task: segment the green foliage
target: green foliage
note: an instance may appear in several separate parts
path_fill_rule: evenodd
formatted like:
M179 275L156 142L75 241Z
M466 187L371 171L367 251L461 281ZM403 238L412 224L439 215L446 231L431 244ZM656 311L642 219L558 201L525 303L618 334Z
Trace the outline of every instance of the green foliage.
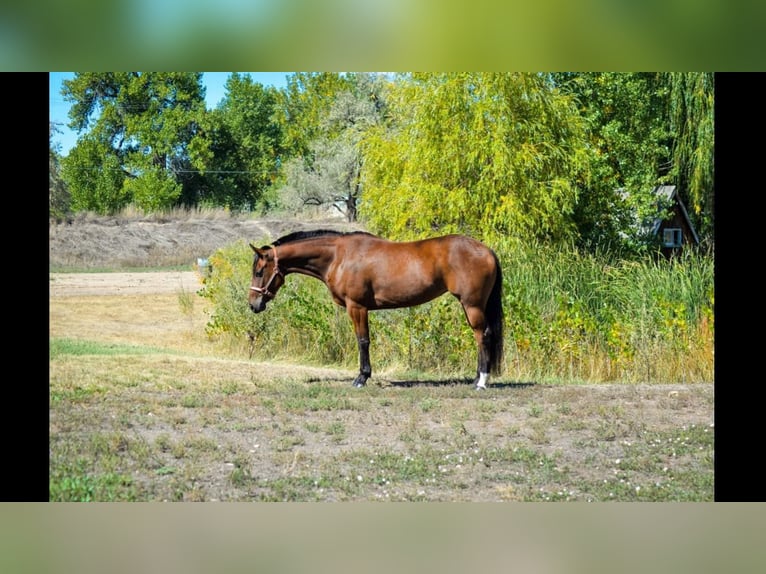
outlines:
M351 88L351 75L345 75L335 72L297 72L287 77L287 88L279 93L278 107L275 113L275 119L283 132L286 157L306 157L310 155L310 143L320 135L320 124L332 105L337 95Z
M68 155L63 175L70 189L74 210L88 210L100 213L112 213L130 203L149 210L172 207L182 195L182 187L194 182L194 178L187 177L192 168L204 167L200 163L208 144L200 129L206 111L200 73L121 72L117 73L94 73L77 73L75 78L64 82L62 93L65 100L72 102L69 125L78 132L87 130Z
M79 140L77 145L61 161L62 175L71 194L71 209L76 212L87 211L99 214L109 214L117 212L129 204L131 198L124 187L126 176L121 167L119 157L112 152L110 147L90 136L86 136Z
M713 73L670 73L665 76L669 91L669 120L671 129L675 136L673 144L673 164L669 177L678 185L689 208L690 216L702 235L712 235L714 220L714 145L715 139L714 116L714 100L715 90Z
M83 73L64 83L63 97L72 102L70 126L82 133L76 147L60 163L60 186L55 150L51 151L51 190L63 203L51 203L52 214L67 209L111 214L132 203L142 211L201 205L247 211L334 205L351 220L362 219L372 229L394 239L422 237L435 231L466 233L491 242L508 236L522 242L574 243L588 249L635 247L636 223L657 215L658 205L650 190L662 182L676 185L702 238L712 238L714 207L714 81L711 73L418 73L393 76L362 73L293 73L283 91L261 86L245 74L232 73L226 84L227 95L215 110L205 110L200 73L125 73Z
M426 304L411 308L391 310L370 315L370 326L372 341L370 352L373 365L404 367L411 372L421 372L436 371L449 374L465 372L465 365L470 365L476 362L476 350L473 334L465 319L463 309L453 297L446 295Z
M49 217L60 220L70 213L70 198L68 190L61 174L61 158L59 152L58 146L53 144L53 135L60 131L53 122L49 122Z
M282 153L281 128L273 118L277 100L277 90L253 82L250 76L232 73L225 84L226 96L216 109L208 114L206 128L212 141L208 150L209 156L205 162L207 173L205 180L208 184L196 200L237 210L253 210L259 204L269 206L267 193L277 176L279 159Z
M619 245L621 235L634 235L635 220L642 221L647 215L656 216L657 211L656 198L649 193L669 166L669 128L664 116L664 104L667 94L657 74L635 73L554 73L554 79L561 90L575 97L581 114L587 125L587 141L590 152L588 156L591 176L587 184L582 188L575 213L575 218L583 243L593 245L609 243Z
M559 376L596 380L684 380L713 380L713 358L711 350L713 335L713 260L709 257L691 253L673 262L648 260L644 262L618 260L607 254L583 254L571 248L537 247L516 252L504 266L508 331L513 334L518 362L534 372L557 371Z
M127 178L124 182L123 190L126 196L131 198L132 205L148 213L159 211L174 204L180 196L182 191L181 186L172 176L162 169L150 168L143 172L141 176L134 178Z
M199 294L213 302L213 310L206 328L209 336L228 335L235 345L248 349L256 357L292 356L297 351L309 361L352 364L356 357L347 351L356 345L345 311L334 304L322 283L306 277L291 275L279 292L277 299L269 303L266 312L255 314L248 307L248 297L251 278L253 252L245 242L239 242L215 252L210 258L213 271Z
M583 241L588 244L619 243L620 235L631 234L631 224L657 215L656 198L649 193L655 185L666 183L676 185L697 230L704 237L712 237L714 182L714 77L711 73L568 73L552 74L558 87L576 98L581 113L587 124L591 179L582 190L575 216Z
M251 275L253 253L247 243L241 241L218 250L208 258L212 271L204 280L204 285L199 294L215 303L215 308L207 325L206 329L209 336L215 336L226 332L236 339L246 335L255 335L258 331L258 321L247 305Z
M362 195L361 172L364 159L359 144L368 128L382 124L385 112L384 81L374 74L350 74L349 87L336 95L320 122L315 138L307 144L308 149L304 155L291 158L284 165L285 186L282 190L281 204L294 211L320 207L325 209L334 208L344 214L349 221L356 221L358 205Z
M389 102L395 124L392 130L372 129L365 141L365 193L362 212L373 229L393 238L409 238L430 234L434 228L444 232L465 232L483 239L509 235L523 239L543 238L558 241L571 237L575 231L571 217L577 201L577 183L587 177L582 121L570 98L553 89L547 76L538 74L478 73L436 74L412 74L392 87Z

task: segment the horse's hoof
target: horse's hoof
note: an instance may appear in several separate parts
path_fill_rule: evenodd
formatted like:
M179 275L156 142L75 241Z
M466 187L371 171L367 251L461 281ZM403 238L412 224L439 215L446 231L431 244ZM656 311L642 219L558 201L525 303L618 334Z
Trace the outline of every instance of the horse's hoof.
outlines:
M486 389L486 387L485 386L475 385L474 389L478 391L485 391Z
M365 383L366 382L354 382L353 385L356 388L362 388L366 386Z

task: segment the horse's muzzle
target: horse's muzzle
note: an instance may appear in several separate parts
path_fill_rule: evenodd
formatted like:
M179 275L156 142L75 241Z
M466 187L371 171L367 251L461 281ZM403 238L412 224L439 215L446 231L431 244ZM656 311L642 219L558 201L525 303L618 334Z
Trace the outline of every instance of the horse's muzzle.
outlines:
M259 297L255 302L251 302L249 306L253 313L258 313L264 311L266 307L267 301L266 297Z

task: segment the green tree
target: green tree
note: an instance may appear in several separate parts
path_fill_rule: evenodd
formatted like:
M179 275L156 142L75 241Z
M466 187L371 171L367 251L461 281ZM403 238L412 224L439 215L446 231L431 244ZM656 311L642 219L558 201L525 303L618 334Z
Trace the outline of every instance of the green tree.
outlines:
M580 111L587 124L592 178L581 194L575 217L583 239L590 243L619 242L619 236L635 236L635 222L657 215L657 199L650 191L658 184L676 184L696 228L703 235L712 235L714 184L714 76L710 73L564 73L553 75L556 85L577 99Z
M374 74L361 73L348 75L352 86L336 94L335 98L320 119L316 137L310 144L305 156L292 158L286 162L284 168L286 184L282 192L283 204L298 210L307 205L338 209L349 221L357 220L358 202L361 196L361 172L363 161L360 144L366 130L382 122L385 108L384 100L385 80Z
M127 176L120 163L120 157L107 142L85 134L61 161L62 175L70 191L72 212L91 211L103 214L114 213L130 203L131 198L124 184Z
M338 94L353 88L353 75L330 72L315 73L297 72L288 76L286 89L279 91L279 99L275 117L282 130L286 157L309 157L311 153L311 143L322 134L321 122L328 112Z
M63 162L65 177L73 197L73 208L86 208L104 213L129 203L148 210L170 207L185 197L195 197L194 193L185 192L184 187L195 183L194 170L204 167L209 158L208 143L200 127L206 113L200 73L121 72L117 73L79 73L71 80L64 80L62 91L65 100L72 102L69 114L71 128L83 134Z
M672 162L669 179L679 185L679 191L689 210L693 222L702 236L712 238L714 229L714 78L714 73L686 73L670 73L663 76L669 90L668 113L669 129L673 135Z
M664 119L667 93L657 73L566 73L552 75L561 90L574 96L587 127L587 139L591 178L581 191L574 216L582 242L590 245L617 244L623 243L625 237L635 237L636 221L655 216L657 211L656 197L651 194L652 188L659 183L662 175L668 173L670 162L670 139L667 124Z
M70 199L68 190L61 174L59 146L53 143L53 137L55 133L60 133L60 131L53 122L49 122L49 216L56 219L63 219L69 213L70 205Z
M281 128L273 118L278 95L278 90L253 81L250 76L231 73L225 84L226 96L216 109L211 112L207 126L210 132L212 158L209 163L206 189L200 200L218 205L223 205L236 210L253 210L259 204L267 206L270 200L268 194L276 177L282 153Z
M441 232L463 232L486 238L496 234L525 240L542 239L564 242L577 234L572 219L580 187L587 178L587 158L583 122L571 98L558 92L548 75L507 73L429 73L400 77L391 90L388 101L393 119L391 128L383 124L370 130L363 143L365 162L362 178L366 188L359 208L372 227L392 237L405 238Z

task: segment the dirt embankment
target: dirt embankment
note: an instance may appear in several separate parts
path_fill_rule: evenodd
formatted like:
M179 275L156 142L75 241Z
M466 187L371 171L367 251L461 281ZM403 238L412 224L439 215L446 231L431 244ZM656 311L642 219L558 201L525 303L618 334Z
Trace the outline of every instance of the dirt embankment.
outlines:
M205 258L217 249L235 241L270 242L289 232L316 229L355 230L361 227L338 219L310 221L300 221L288 219L265 219L259 220L219 216L221 217L179 219L102 217L77 219L71 222L51 223L49 227L49 270L127 269L176 266L188 264L191 268L198 258Z

